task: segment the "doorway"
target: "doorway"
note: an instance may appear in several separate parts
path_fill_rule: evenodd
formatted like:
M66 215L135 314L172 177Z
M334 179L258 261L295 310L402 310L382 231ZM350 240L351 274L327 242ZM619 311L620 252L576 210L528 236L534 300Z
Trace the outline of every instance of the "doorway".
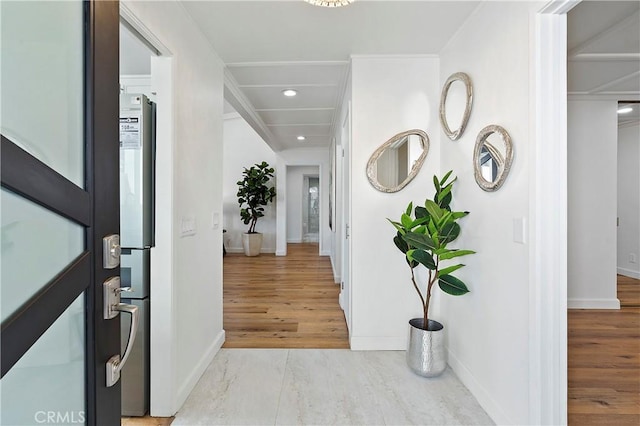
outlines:
M620 362L636 355L640 349L636 324L638 319L637 304L638 295L620 273L628 267L638 249L638 218L637 201L640 196L638 172L640 166L638 121L632 100L640 98L640 64L637 59L640 55L637 36L640 31L640 6L635 2L580 2L567 15L567 40L568 98L567 121L568 243L568 421L570 425L592 423L636 424L638 414L627 410L635 396L625 390L640 386L638 367L632 363ZM596 233L590 232L594 223L598 224ZM593 194L598 194L595 204Z
M319 223L320 219L319 212L320 190L319 179L317 175L311 176L304 174L302 214L303 212L302 225L302 242L307 243L315 243L319 242Z
M286 238L287 244L312 243L318 243L321 237L320 222L320 213L321 209L320 202L321 191L320 170L319 166L286 166Z
M149 350L150 355L149 374L153 387L150 393L149 414L158 417L169 417L175 414L174 407L177 393L174 384L175 360L172 354L175 339L176 307L174 301L175 293L173 288L174 258L172 254L174 213L174 125L173 58L171 50L124 4L120 4L120 31L125 33L126 40L121 40L121 68L119 74L119 81L122 93L142 93L156 103L156 170L163 171L155 174L155 247L151 248L150 265L150 292L153 296L153 301L150 305Z
M640 253L640 107L640 101L623 101L618 103L617 162L617 191L618 195L617 210L617 274L634 279L640 279L640 261L638 257Z

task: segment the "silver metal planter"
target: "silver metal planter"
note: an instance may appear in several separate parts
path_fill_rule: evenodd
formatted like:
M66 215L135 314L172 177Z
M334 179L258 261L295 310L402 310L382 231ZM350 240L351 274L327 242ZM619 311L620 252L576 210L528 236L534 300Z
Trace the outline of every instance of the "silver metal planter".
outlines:
M414 318L409 321L410 329L409 339L406 357L408 365L413 372L424 377L435 377L443 373L446 368L447 362L447 355L445 346L444 329L442 324L433 320L428 320L428 325L427 330L423 329L423 318Z

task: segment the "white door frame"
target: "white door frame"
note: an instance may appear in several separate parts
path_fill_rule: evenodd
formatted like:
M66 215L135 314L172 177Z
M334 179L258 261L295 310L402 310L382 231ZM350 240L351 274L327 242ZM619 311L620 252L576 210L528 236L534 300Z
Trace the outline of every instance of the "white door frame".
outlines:
M156 169L163 172L156 175L156 247L151 249L151 286L150 290L153 295L150 314L150 415L160 417L172 417L183 402L178 399L183 397L177 393L177 318L173 286L175 281L173 228L174 218L173 196L175 139L174 130L175 107L173 89L174 85L173 54L166 46L135 14L125 3L120 2L120 18L125 21L159 52L160 56L151 58L151 90L156 92L157 114L157 126Z
M567 424L567 76L567 12L577 5L579 1L553 0L535 15L532 66L533 83L531 87L531 115L534 119L531 138L535 143L530 144L530 157L533 161L530 170L530 301L530 384L529 390L530 424L555 425Z

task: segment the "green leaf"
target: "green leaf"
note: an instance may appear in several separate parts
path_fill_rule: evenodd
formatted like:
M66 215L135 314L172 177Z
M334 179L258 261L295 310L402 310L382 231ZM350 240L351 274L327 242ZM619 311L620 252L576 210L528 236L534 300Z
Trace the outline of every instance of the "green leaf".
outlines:
M439 221L438 220L437 227L440 229L447 224L453 222L453 220L451 212L445 210L443 215Z
M394 242L396 246L402 253L406 253L407 252L409 248L407 243L403 240L401 235L399 232L393 239Z
M387 219L400 233L404 234L406 231L404 227L399 223L391 220L387 218Z
M434 187L436 188L436 192L439 192L441 188L440 185L440 184L436 175L434 175L433 178Z
M409 229L410 229L413 222L409 215L403 213L401 217L401 223L404 228Z
M407 253L407 257L411 260L419 261L418 262L426 267L431 270L435 270L436 266L435 262L430 254L423 250L416 249L414 250L409 250Z
M406 210L406 215L410 215L413 209L413 204L414 203L410 202Z
M453 170L450 170L450 171L446 173L444 177L441 179L440 184L443 185L444 185L446 181L449 177L452 174Z
M443 199L445 199L446 196L451 193L452 188L452 184L449 184L441 190L438 194L437 199L438 203L441 203Z
M450 210L450 204L452 200L452 194L450 193L448 193L440 203L438 203L441 208L446 210Z
M401 237L411 246L423 250L432 250L436 248L436 246L432 239L427 235L414 232L408 232Z
M432 240L436 245L436 247L439 247L438 236L438 231L435 225L433 220L432 220L427 224L430 236Z
M421 217L423 218L419 218L413 221L410 227L410 228L414 228L417 226L418 226L422 225L426 223L431 219L428 217Z
M426 226L422 225L414 229L413 232L420 234L425 234L427 230Z
M419 206L418 205L415 209L415 217L418 218L429 217L428 210L427 212L426 208Z
M445 224L442 228L440 232L440 240L441 244L447 244L455 240L459 236L460 232L460 226L454 222L450 222L452 223Z
M438 277L442 276L447 275L465 266L464 264L457 264L459 265L455 265L444 268L438 271Z
M444 275L439 278L439 286L445 293L456 296L463 295L469 292L468 288L466 286L462 281L455 277L450 275Z
M434 201L430 200L426 200L425 205L426 209L431 217L432 217L436 220L440 219L442 215L442 211L441 209Z
M439 256L440 260L446 260L466 255L473 254L475 253L475 251L469 250L452 250Z
M434 254L440 257L442 254L447 253L453 251L453 250L448 249L444 248L440 248L433 251Z
M452 212L452 216L454 220L456 220L466 216L470 213L468 212L464 211L466 212Z

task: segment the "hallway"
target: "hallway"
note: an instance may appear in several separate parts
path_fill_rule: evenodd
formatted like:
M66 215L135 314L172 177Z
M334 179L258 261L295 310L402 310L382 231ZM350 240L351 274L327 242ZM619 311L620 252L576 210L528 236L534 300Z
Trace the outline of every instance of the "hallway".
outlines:
M272 254L262 254L257 257L247 257L243 254L227 254L224 259L224 310L223 325L226 335L224 348L308 348L341 349L349 348L348 336L344 315L338 303L340 287L334 283L332 269L329 257L319 257L317 244L289 244L287 256L279 258Z
M630 278L618 275L618 297L621 303L621 310L568 310L568 415L569 425L581 426L596 425L640 425L640 281Z

